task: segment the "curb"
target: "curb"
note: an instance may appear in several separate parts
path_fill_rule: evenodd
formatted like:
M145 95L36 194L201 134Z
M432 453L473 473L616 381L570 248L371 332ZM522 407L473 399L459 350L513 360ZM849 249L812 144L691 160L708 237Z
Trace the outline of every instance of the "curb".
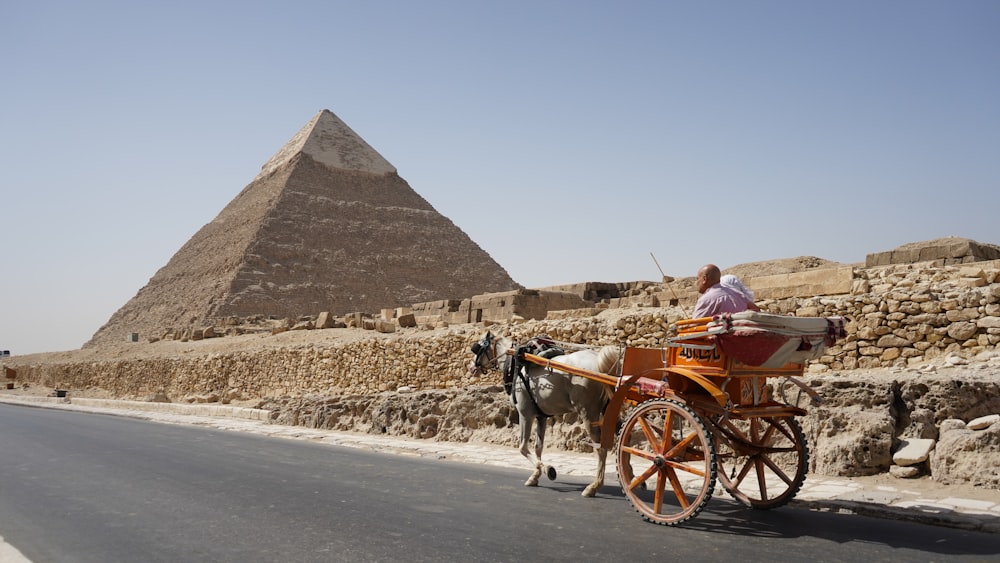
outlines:
M985 518L945 509L936 510L926 507L917 507L907 508L846 500L815 500L793 499L789 506L799 506L815 511L848 514L884 519L903 521L927 525L1000 535L1000 519L990 515Z

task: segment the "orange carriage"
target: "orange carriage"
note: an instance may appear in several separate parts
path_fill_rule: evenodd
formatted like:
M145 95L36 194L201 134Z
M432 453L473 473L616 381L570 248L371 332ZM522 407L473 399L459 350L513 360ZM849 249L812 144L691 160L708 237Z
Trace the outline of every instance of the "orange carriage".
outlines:
M697 515L712 497L717 479L735 500L754 509L769 509L785 505L797 494L806 477L809 453L806 438L796 417L806 414L803 399L819 399L800 379L807 361L817 358L845 332L843 317L798 318L750 312L677 322L678 334L663 348L625 348L618 374L594 373L527 353L527 361L615 386L614 394L605 411L600 445L617 450L617 473L626 497L647 521L674 526Z

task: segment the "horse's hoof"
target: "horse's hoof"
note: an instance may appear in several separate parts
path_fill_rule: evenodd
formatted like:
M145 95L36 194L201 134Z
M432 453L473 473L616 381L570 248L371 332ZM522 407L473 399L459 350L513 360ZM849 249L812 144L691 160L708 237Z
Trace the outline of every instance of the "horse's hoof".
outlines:
M596 495L596 489L592 489L588 486L581 494L581 496L589 498L595 497Z
M546 475L549 480L554 481L557 477L557 473L556 469L552 466L547 466L546 469Z
M524 486L529 487L534 487L538 485L538 481L536 477L535 479L531 479L527 480L524 484Z

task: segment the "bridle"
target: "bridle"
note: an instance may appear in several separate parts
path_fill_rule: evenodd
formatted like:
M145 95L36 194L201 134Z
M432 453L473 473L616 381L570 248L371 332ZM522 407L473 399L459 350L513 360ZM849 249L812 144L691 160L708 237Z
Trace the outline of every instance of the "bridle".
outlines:
M473 364L473 368L487 374L491 369L500 369L497 351L497 340L491 332L487 332L481 341L474 343L471 347L471 351L476 355Z

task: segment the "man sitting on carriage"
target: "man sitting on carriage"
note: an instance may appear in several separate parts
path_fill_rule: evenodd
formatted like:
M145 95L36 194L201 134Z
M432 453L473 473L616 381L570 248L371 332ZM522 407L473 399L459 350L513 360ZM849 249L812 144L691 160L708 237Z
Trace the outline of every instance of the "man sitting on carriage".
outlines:
M747 294L739 289L743 285L725 285L721 283L722 276L719 268L713 264L707 264L698 271L696 281L697 290L701 295L696 303L692 318L710 317L724 313L736 313L748 310L758 311L760 310Z

